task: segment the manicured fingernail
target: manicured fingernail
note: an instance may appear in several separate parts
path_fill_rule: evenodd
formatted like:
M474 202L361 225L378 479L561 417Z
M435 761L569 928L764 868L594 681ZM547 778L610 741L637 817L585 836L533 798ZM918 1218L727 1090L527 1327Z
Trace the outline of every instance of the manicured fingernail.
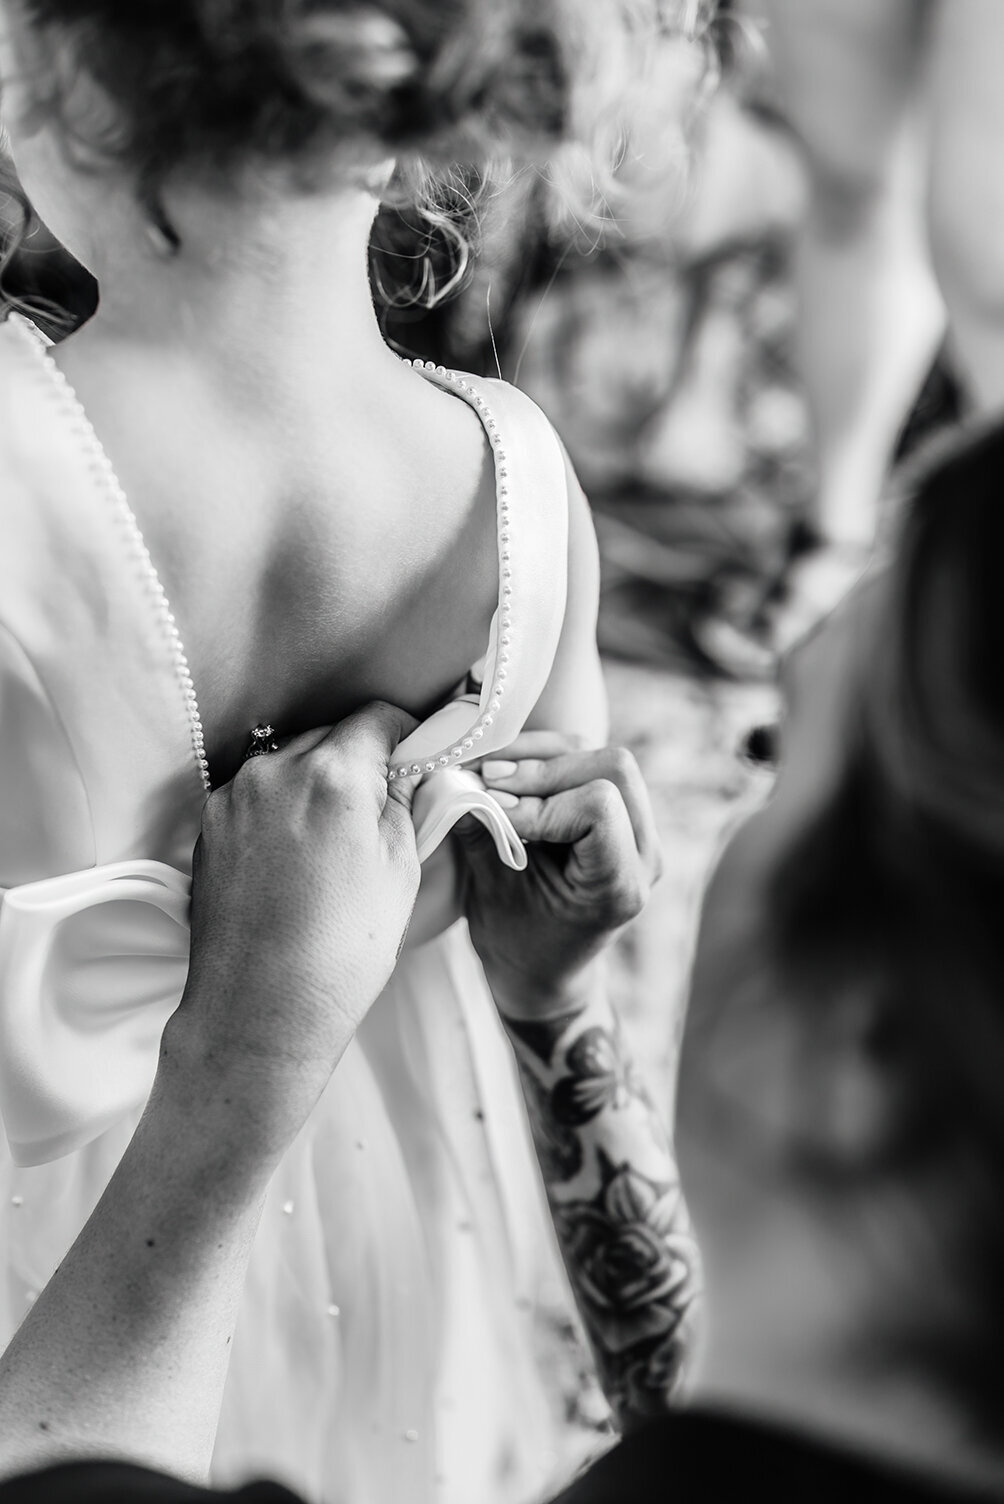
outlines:
M496 791L492 790L492 796L498 804L506 808L510 808L516 805L520 802L519 797L507 791Z
M481 771L483 778L487 781L511 777L517 770L517 762L508 760L490 760L483 763Z

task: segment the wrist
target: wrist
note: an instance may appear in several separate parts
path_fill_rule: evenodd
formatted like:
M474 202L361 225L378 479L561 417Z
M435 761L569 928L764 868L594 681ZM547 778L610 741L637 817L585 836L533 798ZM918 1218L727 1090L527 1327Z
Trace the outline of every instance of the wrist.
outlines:
M486 974L497 1008L504 1022L511 1021L515 1023L548 1020L582 1012L606 1000L606 971L603 958L599 957L573 971L564 972L559 976L535 976L520 974L509 968L486 967Z
M263 1072L260 1062L236 1058L221 1060L218 1054L203 1048L188 1023L176 1024L173 1018L164 1031L155 1080L144 1119L151 1133L177 1136L179 1154L185 1157L194 1173L202 1166L237 1186L267 1183L303 1123L289 1109L286 1096L271 1084L266 1090L264 1078L275 1071Z

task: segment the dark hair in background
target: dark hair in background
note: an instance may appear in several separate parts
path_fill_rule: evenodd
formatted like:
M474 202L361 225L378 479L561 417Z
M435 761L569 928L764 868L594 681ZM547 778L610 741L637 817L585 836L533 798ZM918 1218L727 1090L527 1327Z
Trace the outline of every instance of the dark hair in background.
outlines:
M857 705L841 781L825 809L802 834L777 873L767 904L775 972L804 1006L821 1007L845 986L878 989L879 1048L900 1096L899 1137L891 1151L900 1167L918 1167L947 1151L960 1207L960 1238L974 1304L982 1304L982 1321L959 1365L970 1387L977 1372L983 1377L971 1403L990 1402L986 1421L998 1431L1004 1311L1004 863L1004 424L940 447L906 505L900 545L886 582L880 622L867 662L858 666Z

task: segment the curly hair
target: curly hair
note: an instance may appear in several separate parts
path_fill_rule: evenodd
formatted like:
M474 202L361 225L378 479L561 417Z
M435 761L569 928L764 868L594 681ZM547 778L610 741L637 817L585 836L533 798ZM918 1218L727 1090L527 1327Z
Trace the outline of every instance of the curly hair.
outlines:
M574 78L631 33L643 49L655 29L682 21L690 8L655 0L407 0L130 0L19 0L37 34L69 45L51 49L38 103L58 110L63 123L91 149L126 161L144 183L156 183L182 164L230 178L246 164L287 166L304 182L323 177L346 144L377 159L412 153L433 164L477 163L500 153L519 153L561 140L570 129ZM73 121L74 83L83 68L115 107L104 120Z
M15 0L38 43L39 64L28 81L34 117L57 123L66 150L83 166L120 165L129 170L153 220L159 220L163 192L174 174L191 173L226 191L266 172L306 191L394 156L398 164L384 200L390 207L376 234L377 256L390 264L376 279L391 301L432 303L462 281L478 224L477 199L511 172L513 163L560 160L563 151L590 165L578 177L572 214L588 215L585 198L608 199L615 164L622 160L633 87L660 37L706 34L716 0L242 0ZM409 217L402 235L392 215L403 208ZM409 260L415 273L398 285Z

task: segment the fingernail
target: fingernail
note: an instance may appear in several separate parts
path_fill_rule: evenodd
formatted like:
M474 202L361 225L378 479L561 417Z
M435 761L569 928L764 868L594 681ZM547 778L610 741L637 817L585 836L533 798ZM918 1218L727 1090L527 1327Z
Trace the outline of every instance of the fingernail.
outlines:
M518 796L506 791L496 791L492 790L492 796L500 806L510 808L518 804L520 801Z
M502 779L510 777L517 772L517 762L507 760L490 760L483 763L481 770L482 776L485 780Z

